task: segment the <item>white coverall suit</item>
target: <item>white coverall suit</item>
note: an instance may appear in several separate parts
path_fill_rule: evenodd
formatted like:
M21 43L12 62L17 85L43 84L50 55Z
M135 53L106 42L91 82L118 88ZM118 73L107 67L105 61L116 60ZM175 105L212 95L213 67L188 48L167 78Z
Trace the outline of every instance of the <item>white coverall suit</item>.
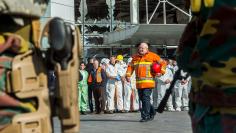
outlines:
M115 109L114 102L115 104L114 100L115 94L115 89L117 84L117 80L113 78L109 78L112 77L117 77L118 75L118 74L117 70L115 66L111 64L108 64L107 68L106 69L106 73L108 78L106 86L106 90L107 102L107 110L110 111L114 111Z
M158 80L157 85L157 107L158 107L161 101L165 94L167 88L168 89L170 87L170 83L164 83L167 81L165 80L170 80L170 82L173 80L173 74L171 70L167 67L166 70L165 74L160 77L157 77L157 82ZM169 111L173 111L172 95L170 95L170 96L167 103L167 108Z
M134 71L130 79L130 82L127 82L127 80L124 84L124 90L125 94L124 99L124 109L126 112L131 110L134 111L138 111L139 109L139 99L138 92L136 88L136 82L135 71Z
M185 80L184 79L180 80L177 80L175 86L174 91L175 89L175 99L176 111L181 111L181 109L182 107L182 110L186 110L187 112L188 108L188 101L189 103L188 95L189 89L188 91L189 87L188 84L191 78L190 79L190 75L186 80L186 83L184 84L180 82ZM181 69L181 75L182 77L186 77L187 73L182 71Z
M121 61L120 61L116 63L115 66L116 67L119 78L117 81L116 88L116 109L119 111L123 111L124 107L123 98L123 85L122 78L120 77L125 77L126 71L127 66L125 62Z

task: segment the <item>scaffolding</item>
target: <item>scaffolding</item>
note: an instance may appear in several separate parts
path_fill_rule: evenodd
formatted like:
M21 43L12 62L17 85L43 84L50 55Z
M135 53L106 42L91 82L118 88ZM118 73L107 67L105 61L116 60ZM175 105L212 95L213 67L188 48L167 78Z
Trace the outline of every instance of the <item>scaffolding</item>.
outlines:
M136 43L140 41L140 37L146 37L142 39L150 40L154 46L166 48L170 48L177 47L179 38L184 29L185 25L191 18L191 13L187 10L186 10L169 0L131 0L128 2L124 0L106 0L107 7L109 13L106 18L98 19L90 19L85 17L88 12L89 2L85 0L80 0L80 12L81 16L76 23L80 27L82 35L83 44L85 51L91 48L111 48L111 52L113 48L125 47L124 48L130 47L132 49ZM115 20L114 15L115 7L116 5L125 1L129 6L130 21ZM185 16L185 22L168 22L169 17L172 12L176 12ZM91 29L98 27L97 31L91 31ZM106 31L99 31L103 26ZM154 35L155 30L160 31ZM147 36L142 33L146 31ZM148 36L153 35L153 38ZM97 3L102 2L98 0ZM146 30L150 28L150 31Z

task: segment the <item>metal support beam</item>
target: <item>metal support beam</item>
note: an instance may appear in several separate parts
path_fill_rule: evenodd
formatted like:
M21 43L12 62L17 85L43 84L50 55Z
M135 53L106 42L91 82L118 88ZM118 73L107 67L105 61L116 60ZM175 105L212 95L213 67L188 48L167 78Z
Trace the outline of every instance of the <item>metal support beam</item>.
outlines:
M150 24L151 20L152 20L154 15L162 2L163 6L163 24L167 24L166 8L166 4L168 4L181 12L189 17L190 20L191 18L191 13L192 12L188 13L182 9L172 3L167 0L158 0L158 2L149 20L148 15L148 4L147 0L146 1L146 12L147 20L147 24Z
M110 33L113 29L112 28L113 23L112 25L113 21L113 11L112 6L113 8L112 1L113 0L110 0L110 10L109 8L110 12Z
M176 6L167 0L165 1L170 5L183 13L188 16L191 17L191 15L180 8Z
M189 14L190 14L189 18L189 22L190 22L192 18L192 13L190 8L189 10Z
M163 23L166 24L166 0L164 0L163 3Z
M83 47L84 48L85 40L85 34L84 36L85 30L84 32L85 28L85 1L83 0L81 0L82 6L82 16L81 14L82 18L82 41L83 45L82 43ZM83 49L83 50L84 50L84 49Z
M161 2L159 1L156 6L150 18L151 19L149 19L147 24L149 24L157 10Z
M148 22L148 15L149 17L148 12L148 0L146 0L146 24L150 24Z
M131 20L131 24L139 24L139 0L131 0L130 3L130 12L131 16L130 14L131 19L129 20Z

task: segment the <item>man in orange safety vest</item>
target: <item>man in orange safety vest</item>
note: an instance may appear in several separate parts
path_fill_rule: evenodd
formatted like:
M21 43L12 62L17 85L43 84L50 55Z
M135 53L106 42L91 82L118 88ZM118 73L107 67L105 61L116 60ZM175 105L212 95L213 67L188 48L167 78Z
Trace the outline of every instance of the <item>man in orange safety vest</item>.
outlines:
M152 92L152 90L155 86L155 82L154 77L156 76L160 76L165 73L165 69L166 65L165 61L160 58L160 56L148 50L149 44L146 42L142 42L137 45L138 49L138 53L131 57L133 58L132 62L129 65L126 74L126 78L128 82L130 82L130 78L134 70L136 74L136 87L138 90L139 98L142 103L141 114L141 118L140 122L146 122L154 119L155 113L155 109L154 111L153 105L151 105L150 99ZM154 63L159 63L162 67L161 66L161 71L158 73L153 73L151 70L153 62Z

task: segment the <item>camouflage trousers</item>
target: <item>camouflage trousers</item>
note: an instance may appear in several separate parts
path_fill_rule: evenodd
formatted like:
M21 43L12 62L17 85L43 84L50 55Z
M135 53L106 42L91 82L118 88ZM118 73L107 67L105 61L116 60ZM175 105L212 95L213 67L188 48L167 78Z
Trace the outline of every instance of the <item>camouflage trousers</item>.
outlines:
M192 123L192 127L193 133L236 133L236 113L234 114L223 114L219 112L212 113L212 109L211 107L198 104L197 104L190 102L189 108L190 107L189 113L191 118Z

